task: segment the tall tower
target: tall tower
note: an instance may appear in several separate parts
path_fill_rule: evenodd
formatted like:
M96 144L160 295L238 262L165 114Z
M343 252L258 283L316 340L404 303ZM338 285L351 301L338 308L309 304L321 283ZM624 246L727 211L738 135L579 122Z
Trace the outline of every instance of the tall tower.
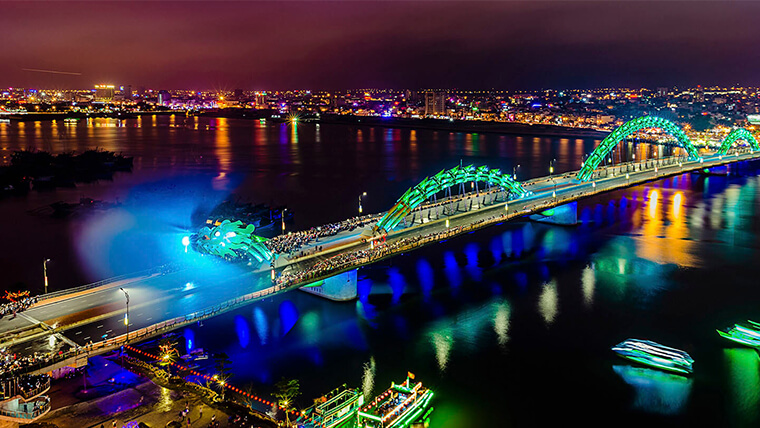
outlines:
M446 92L440 91L427 91L425 94L425 116L438 116L445 115L446 111L446 106L445 104L447 95Z

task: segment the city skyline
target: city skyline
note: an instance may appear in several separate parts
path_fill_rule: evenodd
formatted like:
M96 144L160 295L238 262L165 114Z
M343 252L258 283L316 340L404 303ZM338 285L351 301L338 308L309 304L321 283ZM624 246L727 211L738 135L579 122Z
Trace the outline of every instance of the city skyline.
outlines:
M751 22L760 5L749 3L691 3L686 14L679 3L626 2L510 3L321 3L314 2L272 3L177 3L155 2L139 4L113 3L9 3L0 21L10 37L0 69L4 87L90 88L94 83L111 82L162 88L215 90L283 88L341 89L369 87L507 89L754 85L756 80L751 70L760 64L751 47L759 34ZM35 25L28 25L27 17L34 17Z

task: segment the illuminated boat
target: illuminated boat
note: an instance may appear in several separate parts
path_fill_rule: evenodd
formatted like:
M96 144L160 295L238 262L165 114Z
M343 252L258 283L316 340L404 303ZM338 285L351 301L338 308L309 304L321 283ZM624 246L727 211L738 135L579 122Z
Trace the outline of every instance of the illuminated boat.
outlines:
M319 427L323 428L356 427L356 415L359 409L364 403L364 395L360 390L348 388L344 385L315 400L315 405L304 410L295 423L296 427L313 428Z
M751 347L760 347L760 324L753 321L748 321L749 325L736 324L732 327L721 330L717 330L718 334L727 339L740 344Z
M358 411L357 426L361 428L405 428L421 419L434 394L431 390L423 386L421 382L415 384L411 383L414 377L411 373L403 384L391 384L390 388L381 394L368 404Z
M686 352L661 345L657 343L650 341L634 339L629 339L611 348L615 352L620 356L629 360L648 366L664 370L682 374L689 374L693 372L692 365L694 361Z

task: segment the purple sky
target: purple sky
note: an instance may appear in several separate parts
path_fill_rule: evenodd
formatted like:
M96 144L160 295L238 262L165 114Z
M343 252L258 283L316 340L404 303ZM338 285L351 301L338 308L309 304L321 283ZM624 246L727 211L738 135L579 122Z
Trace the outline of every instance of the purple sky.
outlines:
M202 2L31 2L3 3L0 20L3 36L0 45L0 86L90 87L99 82L159 88L234 89L412 87L502 88L506 89L621 86L724 85L760 85L760 24L760 2L574 2L325 2ZM58 70L83 73L79 76L29 72L22 68Z

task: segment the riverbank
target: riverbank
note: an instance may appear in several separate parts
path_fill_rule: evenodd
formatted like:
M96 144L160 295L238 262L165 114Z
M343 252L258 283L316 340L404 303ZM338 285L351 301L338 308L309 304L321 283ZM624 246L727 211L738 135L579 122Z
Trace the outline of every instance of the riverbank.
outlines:
M189 382L175 376L171 377L163 370L151 366L135 358L126 357L122 368L121 359L115 356L109 358L95 357L88 368L86 384L79 374L59 381L51 388L50 393L53 410L35 423L26 427L65 428L96 428L102 425L109 427L115 422L117 426L163 427L172 426L208 427L214 421L218 422L220 427L232 427L243 426L235 422L235 415L248 416L248 426L275 427L273 422L259 418L255 419L243 406L229 402L219 402L216 392L197 384ZM189 407L189 419L180 417L180 413Z
M499 134L530 135L560 137L595 138L605 138L610 133L587 128L580 128L552 125L536 125L508 122L469 120L465 121L461 120L435 119L430 118L420 119L394 118L385 118L365 116L341 115L322 115L318 123L388 127L393 128L404 128L436 130L454 132L499 133Z

